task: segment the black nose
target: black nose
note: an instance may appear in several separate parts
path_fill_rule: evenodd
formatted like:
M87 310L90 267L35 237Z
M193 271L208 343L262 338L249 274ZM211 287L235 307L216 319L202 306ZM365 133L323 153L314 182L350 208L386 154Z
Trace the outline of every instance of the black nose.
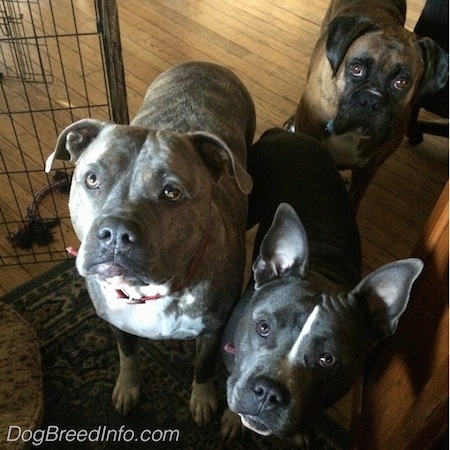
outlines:
M382 105L383 96L378 92L373 90L365 90L367 91L360 92L355 101L359 110L365 112L369 114L373 114L378 112Z
M140 243L139 233L137 225L123 220L119 218L108 218L103 220L98 229L97 236L103 246L109 249L115 248L115 249L123 251L135 246Z
M289 401L289 397L285 388L270 379L261 377L256 380L255 381L252 389L255 402L259 410L274 410L281 406L286 406Z

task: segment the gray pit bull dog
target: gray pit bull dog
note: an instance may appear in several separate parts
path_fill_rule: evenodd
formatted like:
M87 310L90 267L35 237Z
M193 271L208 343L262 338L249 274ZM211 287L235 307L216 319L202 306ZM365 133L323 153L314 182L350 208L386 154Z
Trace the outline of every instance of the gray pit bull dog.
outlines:
M419 259L412 258L389 263L361 279L360 239L349 196L329 154L314 138L276 129L265 133L249 152L247 169L254 179L254 188L249 198L249 227L259 223L255 244L253 270L254 279L231 315L223 337L223 357L230 374L227 383L227 399L230 410L240 416L243 425L260 434L293 437L304 432L305 428L321 410L330 406L347 393L362 372L370 351L378 341L395 332L399 318L407 306L412 285L424 266ZM222 434L233 438L242 425L228 409L223 418Z
M87 287L98 315L110 323L118 340L120 371L113 395L113 403L120 413L127 414L137 403L141 392L136 349L137 337L156 339L196 339L195 375L190 403L192 416L200 426L210 421L217 405L214 383L214 364L226 319L240 295L245 261L245 232L247 212L247 194L251 191L252 181L245 168L247 148L252 144L255 125L255 109L248 91L231 71L211 63L189 62L174 66L156 78L147 91L142 107L130 125L119 125L86 118L73 124L60 133L54 153L47 159L47 172L56 158L76 162L71 188L69 205L72 222L81 243L76 262L79 273L86 278Z

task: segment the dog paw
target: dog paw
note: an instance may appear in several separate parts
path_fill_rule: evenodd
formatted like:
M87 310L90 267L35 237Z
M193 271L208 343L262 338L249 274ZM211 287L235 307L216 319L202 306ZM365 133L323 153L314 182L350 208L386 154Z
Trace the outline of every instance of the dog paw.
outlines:
M216 391L213 378L203 383L198 383L194 380L192 387L190 402L190 409L192 417L199 427L203 427L212 421L214 415L217 410L218 406Z
M235 439L241 435L245 432L245 428L242 424L240 417L236 414L232 412L228 407L222 415L221 424L221 436L225 441L229 441Z
M140 397L140 383L135 380L125 379L119 376L113 391L112 398L113 405L117 412L122 415L126 415L139 403Z

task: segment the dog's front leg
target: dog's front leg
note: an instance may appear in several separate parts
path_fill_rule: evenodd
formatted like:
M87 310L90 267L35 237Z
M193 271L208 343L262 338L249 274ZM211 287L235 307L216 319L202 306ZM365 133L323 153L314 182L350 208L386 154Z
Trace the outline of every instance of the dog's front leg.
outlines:
M356 214L360 203L366 191L374 177L377 171L377 167L369 164L362 168L354 168L352 171L351 181L350 182L349 193L352 205Z
M111 325L111 328L117 340L120 362L120 368L118 377L113 391L112 398L113 404L115 408L120 414L125 415L129 413L139 402L140 396L140 379L139 360L136 349L137 345L138 337L122 331Z
M218 406L214 377L216 359L219 349L221 332L213 334L208 334L201 336L196 339L196 351L195 372L190 401L190 410L193 418L197 425L201 427L209 423L217 410Z

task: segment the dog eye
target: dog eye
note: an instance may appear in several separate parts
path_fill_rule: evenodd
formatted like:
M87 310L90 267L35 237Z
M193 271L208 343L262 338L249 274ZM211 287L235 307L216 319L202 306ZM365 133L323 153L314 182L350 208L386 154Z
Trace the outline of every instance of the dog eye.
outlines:
M90 172L86 175L85 180L85 182L86 186L90 189L99 189L100 187L100 182L95 172Z
M401 77L394 81L394 85L395 89L399 90L403 90L407 87L408 83L406 79L407 78Z
M338 362L337 358L334 355L327 353L323 355L322 355L319 360L319 365L324 368L327 369L333 368Z
M362 64L357 63L350 65L350 70L353 76L357 77L361 77L362 76L364 71L363 68Z
M180 190L175 186L171 184L168 184L164 187L163 192L164 198L168 200L173 202L178 200L181 198L182 194Z
M270 323L266 320L262 320L258 322L256 326L256 330L259 335L263 337L267 337L269 335L270 331Z

